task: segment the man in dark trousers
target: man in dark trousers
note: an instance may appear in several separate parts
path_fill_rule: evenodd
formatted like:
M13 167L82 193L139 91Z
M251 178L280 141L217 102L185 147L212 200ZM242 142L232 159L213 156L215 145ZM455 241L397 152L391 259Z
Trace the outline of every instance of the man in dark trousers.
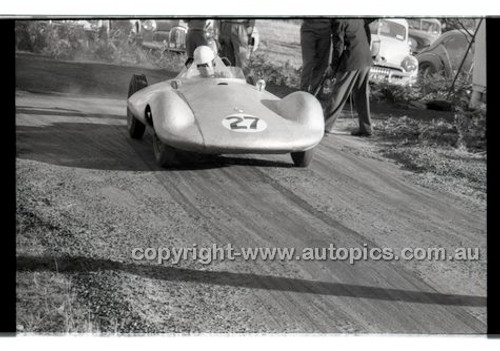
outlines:
M352 94L358 115L359 121L359 130L352 132L351 135L368 137L372 135L372 131L369 100L369 74L372 61L369 43L365 29L365 21L362 19L332 19L332 41L333 47L331 64L329 68L329 75L335 77L335 82L332 89L332 93L325 110L325 133L331 132L334 123L340 114L350 94Z
M220 56L228 58L233 66L241 67L245 75L249 74L248 64L250 53L249 41L251 37L255 24L255 20L251 19L221 19L219 22L219 41L221 48Z
M200 46L204 46L209 44L206 35L206 30L208 26L208 19L187 19L186 22L188 26L188 29L186 37L186 49L187 57L193 59L193 54L195 49Z
M304 19L300 29L300 38L302 54L302 71L300 85L300 90L308 92L314 92L320 83L322 76L325 72L328 66L331 47L331 19L315 18L317 19Z

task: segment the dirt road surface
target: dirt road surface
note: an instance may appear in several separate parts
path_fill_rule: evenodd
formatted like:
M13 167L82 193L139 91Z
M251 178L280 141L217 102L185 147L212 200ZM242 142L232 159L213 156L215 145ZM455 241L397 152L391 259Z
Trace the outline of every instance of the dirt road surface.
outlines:
M78 81L73 78L89 66L73 64L62 82L74 88L67 90L55 83L65 69L55 63L21 59L16 64L17 85L16 100L17 190L18 232L17 240L19 324L27 324L22 315L30 313L30 305L42 275L61 275L71 281L72 310L85 312L85 319L94 321L100 331L137 332L204 332L427 333L486 333L486 211L484 206L454 195L421 187L409 181L411 174L379 155L370 141L341 135L324 137L309 169L294 168L289 155L253 155L187 158L185 166L171 170L160 169L154 162L150 132L140 141L127 137L124 96L131 70L96 74L109 89L101 92L98 84ZM206 248L214 246L241 248L327 248L331 245L346 248L440 248L480 248L480 259L472 261L362 260L350 265L347 261L317 260L266 261L220 260L207 264L189 259L174 263L132 259L133 248ZM109 90L125 81L122 91Z

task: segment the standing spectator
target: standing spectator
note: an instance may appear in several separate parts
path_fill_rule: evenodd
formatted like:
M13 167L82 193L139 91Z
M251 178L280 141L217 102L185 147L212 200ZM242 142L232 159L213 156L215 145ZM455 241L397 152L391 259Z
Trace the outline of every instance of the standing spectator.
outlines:
M324 74L328 66L329 57L331 49L331 19L304 19L300 29L300 38L302 53L302 61L303 61L300 85L300 90L308 92L314 92L320 83L322 75Z
M351 135L368 137L372 135L372 130L369 100L369 75L372 62L370 48L365 28L365 21L362 19L332 19L332 41L333 47L331 64L329 68L329 75L334 76L335 82L332 88L332 94L328 102L325 113L325 132L329 133L331 130L335 121L340 114L350 94L352 93L359 120L359 130L352 132Z
M377 18L364 18L364 25L365 31L370 48L371 46L371 30L369 24L377 20L375 19Z
M187 59L186 66L193 61L193 57L194 51L197 47L202 46L208 46L208 41L205 32L208 25L208 19L189 19L185 21L187 22L188 28L186 39L186 49Z
M249 70L248 63L250 55L249 41L251 37L255 24L255 20L247 19L227 19L219 21L219 33L218 37L221 48L220 56L228 58L232 65L242 68L245 75L249 75Z

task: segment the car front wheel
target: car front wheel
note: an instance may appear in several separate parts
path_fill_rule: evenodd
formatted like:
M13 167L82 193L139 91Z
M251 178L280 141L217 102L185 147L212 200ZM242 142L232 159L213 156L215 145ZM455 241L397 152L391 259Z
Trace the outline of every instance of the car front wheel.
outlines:
M157 135L156 132L153 132L153 148L155 160L158 165L165 168L169 167L175 164L176 156L176 150L162 142Z
M146 126L134 116L127 106L127 128L130 136L135 139L141 139L144 134ZM148 83L145 75L136 75L134 74L129 84L128 98L136 92L148 86Z
M292 152L291 155L293 161L296 167L308 167L310 163L312 160L314 152L314 149L310 149L305 151L299 152Z

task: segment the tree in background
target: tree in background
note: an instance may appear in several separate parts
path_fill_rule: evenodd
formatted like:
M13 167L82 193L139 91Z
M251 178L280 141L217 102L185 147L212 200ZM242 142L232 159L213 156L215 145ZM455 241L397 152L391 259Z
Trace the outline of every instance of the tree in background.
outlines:
M467 31L472 37L476 29L477 24L475 18L439 18L443 26L442 31L444 32L456 29L463 30Z

